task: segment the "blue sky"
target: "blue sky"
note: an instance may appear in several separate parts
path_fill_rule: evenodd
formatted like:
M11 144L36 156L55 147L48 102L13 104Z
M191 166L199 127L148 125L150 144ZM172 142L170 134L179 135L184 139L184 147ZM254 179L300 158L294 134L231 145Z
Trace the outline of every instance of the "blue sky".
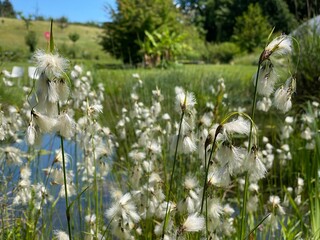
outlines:
M93 21L99 23L111 20L104 6L111 5L114 9L116 5L115 0L57 0L53 1L47 0L10 0L15 10L23 13L26 17L30 14L36 14L40 16L58 18L64 16L66 16L70 22L84 22Z

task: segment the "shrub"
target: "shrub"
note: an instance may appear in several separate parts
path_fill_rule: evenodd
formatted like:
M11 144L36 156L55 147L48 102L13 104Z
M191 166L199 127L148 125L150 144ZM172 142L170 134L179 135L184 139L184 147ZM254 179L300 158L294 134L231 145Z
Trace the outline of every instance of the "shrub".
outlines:
M29 48L30 52L34 52L36 48L37 42L38 42L36 34L34 31L29 31L25 37L25 42L26 44Z
M211 63L228 63L232 60L234 56L240 52L240 51L237 45L233 43L229 42L223 42L225 43L217 44L208 44L207 46L206 53L204 56L205 61Z
M293 57L293 61L297 64L298 62L297 81L297 99L301 102L311 98L314 96L319 97L320 81L320 65L318 64L320 61L320 54L319 56L320 48L320 34L316 30L309 26L304 27L299 29L298 33L296 33L296 37L300 45L300 54L298 48Z
M237 43L241 49L249 52L253 52L256 47L263 46L265 40L268 36L270 28L270 26L266 18L263 16L261 8L258 4L250 4L247 11L241 17L237 17L235 26L234 30L234 34L232 37Z
M78 33L70 33L68 36L69 38L74 44L79 40L80 36Z

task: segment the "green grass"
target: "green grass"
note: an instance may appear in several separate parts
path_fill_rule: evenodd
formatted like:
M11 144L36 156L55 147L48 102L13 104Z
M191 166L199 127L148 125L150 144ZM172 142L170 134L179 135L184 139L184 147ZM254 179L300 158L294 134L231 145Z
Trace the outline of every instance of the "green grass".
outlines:
M106 98L105 105L106 113L105 119L110 122L113 118L121 113L122 106L126 106L131 101L130 94L132 90L132 86L138 82L131 75L138 72L143 82L143 88L137 90L142 101L149 102L151 98L152 90L159 88L165 99L163 106L168 112L172 112L172 105L174 101L175 94L174 90L175 86L181 86L186 90L195 93L198 103L198 107L199 111L205 111L205 102L210 101L214 102L216 99L210 99L210 91L211 87L217 88L217 83L219 78L225 78L226 92L232 91L236 93L235 97L229 95L228 103L232 106L239 106L250 103L249 96L252 83L251 78L255 71L255 67L251 66L214 65L187 65L169 69L137 69L117 70L103 69L94 71L95 83L101 82L105 85Z
M77 50L76 55L81 58L83 57L87 58L111 61L112 59L109 55L102 51L102 48L99 44L99 37L104 32L102 28L81 25L69 24L67 28L63 29L59 28L58 24L54 23L54 37L56 46L61 50L72 48L73 45L68 36L71 33L78 33L80 36L79 40L74 44ZM3 51L17 51L21 52L28 57L28 48L25 42L25 36L28 31L23 20L4 18L0 18L0 49ZM50 31L50 21L32 21L29 30L36 32L38 41L37 48L47 49L47 41L44 36L44 33Z

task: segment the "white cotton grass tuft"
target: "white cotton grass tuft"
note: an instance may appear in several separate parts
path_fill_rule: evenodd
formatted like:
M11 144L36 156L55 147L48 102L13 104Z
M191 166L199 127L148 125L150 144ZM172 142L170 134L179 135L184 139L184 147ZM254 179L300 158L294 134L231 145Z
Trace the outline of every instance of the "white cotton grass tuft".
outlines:
M181 88L176 88L176 111L180 113L182 112L180 111L184 111L189 113L193 111L196 103L196 100L194 94L191 92L186 92Z
M63 231L59 230L54 230L54 232L55 238L53 239L60 240L69 240L69 238L68 234Z
M284 113L285 113L291 109L292 105L291 97L292 95L295 91L296 80L294 78L290 77L291 78L288 78L284 86L282 86L275 92L274 97L274 103L275 107L282 111Z
M32 121L29 124L28 128L27 129L26 135L27 143L32 146L33 145L36 143L37 143L37 139L39 134L37 131L36 127Z
M230 184L231 180L228 167L228 164L224 164L224 165L220 167L216 167L211 171L209 172L207 182L208 180L208 184L220 187L226 187Z
M75 121L66 113L63 113L58 117L57 122L55 128L56 131L59 131L60 135L66 138L70 138L74 136L76 125Z
M280 197L275 195L271 195L269 198L268 203L272 210L273 212L275 209L276 213L276 214L283 215L285 214L284 208L281 206L281 202Z
M265 51L270 53L270 55L276 55L280 56L284 55L289 54L292 52L292 40L290 36L283 34L280 36L279 36L271 41L267 46L265 49Z
M55 156L54 161L55 163L59 163L61 166L63 163L63 158L64 156L64 158L65 164L69 164L67 163L71 162L71 155L70 155L66 153L65 152L63 157L63 155L62 152L61 148L55 151Z
M217 198L212 199L208 200L209 204L208 213L209 216L217 220L217 219L221 218L219 217L223 214L223 210L224 211L219 199Z
M85 216L85 220L88 224L92 225L95 224L96 220L96 215L94 214L90 215Z
M272 102L270 98L268 97L263 97L261 101L260 99L257 103L257 109L261 111L268 112L272 105Z
M194 189L194 188L198 187L199 184L196 178L192 176L187 176L185 179L184 183L184 187L188 190Z
M203 230L205 226L205 220L203 216L199 216L198 213L194 213L194 214L188 216L188 217L183 224L179 229L178 231L178 235L185 232L197 232Z
M223 127L224 130L231 134L234 133L249 135L250 131L250 121L243 119L245 118L240 117L239 118L235 120L224 124Z
M66 81L62 80L58 80L56 83L56 90L58 94L60 102L61 101L67 101L69 97L70 93L70 90L68 84L67 85Z
M47 116L40 113L41 112L35 112L37 111L33 110L32 111L33 118L36 124L39 128L41 132L48 133L53 132L55 129L57 122L58 121L54 118L51 118Z
M272 64L271 61L267 61L263 63L263 64L260 68L257 85L257 92L261 95L268 97L272 94L274 90L274 86L277 80L278 76L278 75L275 71L275 69ZM254 76L254 84L256 84L255 80L256 74Z
M265 177L267 170L263 162L261 161L262 155L257 149L254 145L249 155L246 160L246 168L248 172L250 180L253 181L257 181Z
M229 173L231 176L240 171L243 164L243 160L245 157L246 150L244 148L236 147L230 144L225 144L225 143L218 149L217 154L217 158L221 164L222 165L227 165Z
M33 58L35 61L38 73L45 73L48 78L52 80L54 78L61 78L69 66L69 61L66 59L62 57L57 53L53 54L51 53L47 53L43 50L38 50L34 53Z
M190 153L194 152L197 148L197 147L194 140L192 136L184 136L183 141L182 147L183 149L183 153Z
M132 197L131 193L126 193L106 211L106 217L110 219L112 219L116 217L121 217L125 222L129 222L131 221L135 223L139 222L141 218L137 212L136 207L132 202Z

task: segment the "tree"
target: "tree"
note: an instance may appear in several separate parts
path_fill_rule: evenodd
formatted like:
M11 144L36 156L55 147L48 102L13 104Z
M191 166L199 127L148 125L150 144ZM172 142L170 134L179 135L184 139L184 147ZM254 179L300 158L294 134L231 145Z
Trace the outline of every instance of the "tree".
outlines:
M110 53L117 58L122 59L124 63L130 63L135 64L142 61L143 56L140 51L141 47L140 43L145 41L146 37L145 31L151 33L155 31L160 31L164 28L168 29L169 32L173 32L179 30L178 14L171 0L117 0L117 10L110 9L111 15L113 22L104 24L105 30L101 42L104 50Z
M259 2L262 9L270 24L275 27L275 31L279 32L280 31L285 33L288 34L297 26L297 21L294 16L290 11L287 3L283 0L274 0L264 1L260 0Z
M27 35L25 37L25 42L29 48L29 49L31 53L34 52L38 41L36 34L34 31L28 31Z
M8 0L7 0L2 1L4 2L0 1L0 16L3 17L12 18L16 18L16 14L12 5L10 1Z
M60 29L62 30L68 27L68 18L64 16L61 17L56 20L56 21Z
M70 33L68 36L69 38L73 43L74 44L79 40L80 36L78 33Z
M295 28L297 22L294 16L296 15L298 19L303 19L303 17L310 16L311 13L316 13L319 8L319 3L317 4L318 0L307 0L307 5L305 0L240 0L177 0L177 5L182 13L188 16L189 20L204 32L208 42L216 42L229 41L233 33L234 27L236 23L236 18L242 15L248 8L249 4L254 4L259 3L262 9L263 15L267 18L269 23L276 28L276 31L282 31L288 33Z
M17 13L18 15L24 22L27 30L29 30L29 28L32 23L31 24L33 16L34 15L29 14L29 16L27 17L24 16L22 12L19 12Z
M175 32L171 32L166 29L164 29L161 33L156 31L150 33L147 31L145 32L146 38L144 42L140 42L141 50L140 50L143 56L145 66L156 66L161 63L162 65L175 60L175 57L179 54L185 49L187 48L186 44L182 43L185 37L186 36L178 34Z
M70 49L70 53L73 58L77 57L76 56L76 52L75 43L79 40L80 36L78 33L71 33L68 35L69 39L73 42L73 47L74 48Z
M245 51L251 52L257 47L263 44L266 40L271 30L271 27L268 22L266 18L262 15L262 11L259 4L250 4L247 11L243 13L243 15L237 18L236 21L233 38L238 44L242 50L247 50Z

